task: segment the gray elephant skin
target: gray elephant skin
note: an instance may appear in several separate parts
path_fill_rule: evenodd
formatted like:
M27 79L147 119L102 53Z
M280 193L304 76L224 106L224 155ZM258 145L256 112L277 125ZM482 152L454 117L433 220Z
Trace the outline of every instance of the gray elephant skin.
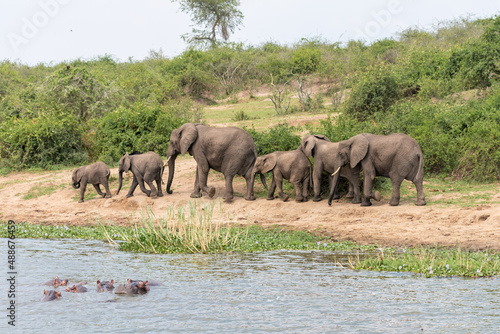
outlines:
M269 200L273 200L275 191L277 186L279 196L286 202L289 198L283 191L282 187L283 179L287 180L293 184L296 194L296 202L306 202L308 196L311 173L311 164L309 160L303 152L299 150L292 151L278 151L258 157L252 171L253 178L255 178L255 174L259 173L263 184L267 188L263 174L272 171L273 175L272 183L267 198Z
M246 200L254 200L252 169L257 157L257 151L253 139L248 132L236 127L228 127L218 128L206 126L202 124L187 123L172 131L170 138L170 144L167 152L169 173L166 192L172 194L171 187L175 169L175 161L178 154L183 155L187 152L194 157L197 164L195 184L190 198L199 198L204 191L211 199L215 194L215 188L207 186L207 180L210 169L223 173L225 180L225 192L222 198L227 201L233 199L233 179L236 174L244 177L246 181Z
M423 155L420 147L416 140L408 135L399 133L388 135L376 135L364 133L354 136L347 140L339 142L339 151L335 160L335 168L344 168L348 166L351 168L361 167L364 173L363 196L362 206L367 206L371 205L372 192L374 180L376 176L381 176L390 178L392 182L393 192L389 204L393 206L399 205L400 197L400 186L403 180L406 179L414 183L417 191L417 198L416 205L426 205L423 187ZM337 181L340 173L334 173L333 184ZM331 206L332 195L330 193L329 203Z
M314 196L313 201L322 201L320 193L321 189L321 179L323 171L329 172L330 190L330 195L333 195L332 199L339 196L335 193L336 184L332 184L333 181L331 175L337 169L336 164L336 160L339 150L339 143L331 142L325 135L305 135L302 140L299 148L308 158L312 157L314 160L314 164L312 176L314 192ZM360 176L361 166L351 168L348 164L340 170L340 175L349 181L349 191L346 197L352 198L352 203L356 204L361 203L360 180Z
M79 203L84 202L84 195L88 183L92 184L96 190L99 195L106 198L111 198L111 193L109 188L109 184L110 170L104 162L99 161L93 164L80 167L73 171L72 178L72 186L76 189L80 189L80 194ZM105 188L106 194L103 193L100 188L101 183Z
M139 185L142 192L151 197L155 196L162 197L163 195L161 187L164 165L162 159L157 153L149 151L145 153L136 153L126 154L119 160L119 186L117 192L117 196L121 190L123 179L123 172L131 171L133 175L133 182L126 197L132 197L137 185ZM145 183L149 185L150 191L145 187ZM157 188L154 186L153 181L156 181Z

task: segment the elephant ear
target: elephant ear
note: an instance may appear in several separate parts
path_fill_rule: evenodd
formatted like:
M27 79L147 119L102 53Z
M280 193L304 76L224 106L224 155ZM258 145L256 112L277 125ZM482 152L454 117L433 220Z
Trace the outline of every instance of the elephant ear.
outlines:
M76 169L75 169L72 174L72 178L73 184L76 184L81 182L81 178L83 177L83 174L81 170L82 169L81 167Z
M314 135L314 137L319 138L317 139L324 140L330 142L331 142L328 137L327 137L324 135Z
M316 136L309 136L302 142L302 146L301 148L304 154L309 158L313 156L313 150L316 144Z
M365 136L361 135L357 135L351 139L352 141L350 147L350 159L349 157L351 169L358 165L361 160L365 157L368 151L369 143L368 139Z
M276 165L277 160L275 155L273 154L266 156L263 160L262 170L261 171L262 173L266 173L272 170L273 170Z
M182 130L180 133L180 145L181 155L183 155L187 152L190 147L196 140L198 135L198 131L195 125L191 123L187 123L182 126Z
M123 170L124 172L128 172L130 170L131 164L130 157L128 153L126 153L123 158Z

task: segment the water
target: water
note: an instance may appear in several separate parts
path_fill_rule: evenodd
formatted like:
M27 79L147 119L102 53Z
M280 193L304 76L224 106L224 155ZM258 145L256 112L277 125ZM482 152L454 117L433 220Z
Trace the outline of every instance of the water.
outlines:
M7 325L6 310L0 320L0 333L163 333L167 332L240 333L284 332L293 333L347 332L352 333L490 333L500 331L499 279L422 278L411 274L370 272L345 269L338 265L339 257L332 253L279 251L259 254L207 255L156 255L127 253L119 251L101 241L67 239L62 241L19 239L16 242L18 267L16 329ZM139 296L120 296L109 292L97 293L95 281L113 279L122 284L127 278L162 281L163 286L153 286L148 294ZM89 292L80 294L63 292L60 301L40 302L46 287L41 284L57 275L73 282L87 280ZM8 288L3 278L0 287L2 305L7 305L6 297ZM6 239L0 239L0 244L7 245ZM8 272L6 263L3 272Z

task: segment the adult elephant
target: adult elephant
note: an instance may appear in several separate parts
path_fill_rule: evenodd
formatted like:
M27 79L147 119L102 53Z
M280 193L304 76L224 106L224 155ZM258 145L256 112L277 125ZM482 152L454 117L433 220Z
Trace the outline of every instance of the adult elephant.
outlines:
M170 144L167 153L169 174L166 192L172 194L171 187L175 169L175 160L178 154L183 155L187 152L194 157L197 164L196 175L194 190L191 195L192 199L201 197L201 191L206 192L211 199L215 194L215 188L207 186L207 178L210 169L223 173L225 178L225 189L224 200L231 200L233 196L233 188L232 184L235 174L245 177L247 188L245 200L255 200L253 185L252 169L257 157L257 151L253 139L248 132L236 127L215 128L201 124L186 123L179 128L172 131L170 139Z
M313 201L321 201L322 199L320 194L321 186L321 179L323 171L328 172L330 176L336 169L335 160L338 154L340 144L331 142L325 135L308 135L304 136L298 149L302 151L308 158L312 157L314 158L313 179L314 196ZM356 204L361 203L360 182L360 172L361 168L358 165L353 168L346 166L340 170L340 175L349 181L349 191L346 197L349 198L353 198L352 203ZM336 196L335 191L336 184L334 183L332 188L332 179L329 175L330 187L331 191L330 195ZM337 178L335 182L339 182Z
M157 153L149 151L143 154L136 152L130 154L126 153L119 161L119 186L117 192L117 196L122 188L123 172L131 171L133 175L133 182L126 197L132 197L137 185L139 185L141 190L148 196L155 196L162 197L163 195L161 188L162 177L164 169L164 165L162 159ZM148 184L150 190L146 189L144 183ZM154 185L153 181L156 181L158 191Z
M404 179L411 181L415 184L417 192L417 198L416 205L426 205L423 187L423 155L420 147L416 140L405 134L398 133L389 135L376 135L364 133L354 136L347 140L339 142L339 151L334 161L334 165L336 169L334 173L333 184L338 180L340 168L344 169L346 167L355 168L359 166L363 169L364 175L364 196L361 206L367 206L371 205L373 183L376 176L380 176L389 177L392 182L393 190L392 197L389 204L395 206L399 204L400 198L400 185ZM330 193L329 203L331 206L332 195Z

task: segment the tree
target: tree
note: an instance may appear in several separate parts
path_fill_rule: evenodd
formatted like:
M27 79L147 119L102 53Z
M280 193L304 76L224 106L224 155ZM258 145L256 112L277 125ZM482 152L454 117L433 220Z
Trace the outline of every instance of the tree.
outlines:
M200 29L193 28L192 33L184 34L182 37L188 44L214 47L223 42L219 39L220 37L224 42L229 40L230 33L234 33L235 29L242 24L243 15L237 7L241 4L239 0L170 0L179 2L181 11L191 14L194 25L204 27Z

